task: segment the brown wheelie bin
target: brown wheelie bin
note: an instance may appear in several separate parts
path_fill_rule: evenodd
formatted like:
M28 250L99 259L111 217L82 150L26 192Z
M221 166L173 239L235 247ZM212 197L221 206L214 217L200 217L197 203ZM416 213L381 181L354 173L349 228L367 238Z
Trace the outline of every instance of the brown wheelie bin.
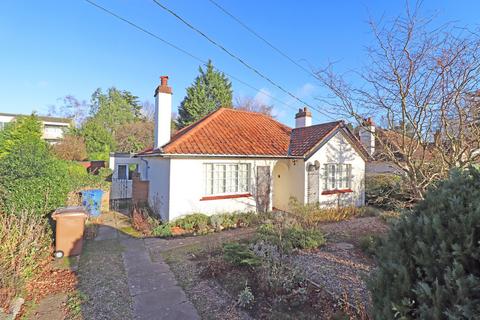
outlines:
M56 234L55 241L56 245L55 254L56 259L65 256L71 256L78 255L82 252L84 230L85 228L85 221L88 215L83 207L66 207L57 209L52 215L52 219L56 221Z

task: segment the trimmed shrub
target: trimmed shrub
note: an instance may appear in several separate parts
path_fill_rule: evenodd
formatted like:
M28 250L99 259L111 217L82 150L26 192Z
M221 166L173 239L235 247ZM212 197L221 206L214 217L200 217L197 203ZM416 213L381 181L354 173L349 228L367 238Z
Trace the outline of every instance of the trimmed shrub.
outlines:
M408 192L405 187L403 179L400 176L391 174L379 174L377 175L370 175L366 177L365 184L365 192L366 204L378 207L383 209L390 210L400 209L410 205L410 198Z
M38 272L43 270L42 266L47 260L51 253L50 249L52 240L50 228L46 220L38 216L24 212L16 215L0 213L0 307L5 307L13 296L22 293L26 282L36 276Z
M369 282L373 300L373 313L376 319L471 319L480 318L480 245L480 170L471 168L462 172L454 170L448 180L439 183L438 188L427 193L424 201L418 203L411 214L401 216L394 225L386 239L382 241L377 251L378 268Z
M173 236L171 228L172 228L172 225L168 223L163 223L161 224L156 226L152 229L152 233L154 236L168 238Z

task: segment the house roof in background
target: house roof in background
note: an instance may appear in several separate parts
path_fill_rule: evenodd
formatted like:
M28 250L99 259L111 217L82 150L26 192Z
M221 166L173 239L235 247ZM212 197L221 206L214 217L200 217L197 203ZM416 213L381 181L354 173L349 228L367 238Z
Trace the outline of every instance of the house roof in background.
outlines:
M55 117L47 116L43 116L35 115L39 120L47 122L55 122L71 124L73 120L70 118ZM0 111L0 116L6 116L15 117L24 116L28 116L30 115L21 114L1 113Z

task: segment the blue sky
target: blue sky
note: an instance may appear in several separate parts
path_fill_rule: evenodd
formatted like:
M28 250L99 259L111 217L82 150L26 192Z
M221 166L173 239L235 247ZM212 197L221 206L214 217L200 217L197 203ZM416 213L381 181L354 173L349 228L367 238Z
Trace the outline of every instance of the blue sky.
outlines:
M0 112L23 113L47 113L49 105L61 104L58 99L70 94L87 101L97 87L105 89L112 86L130 91L141 99L153 101L153 92L160 75L169 75L174 94L173 107L177 108L185 93L185 88L191 84L198 71L199 62L107 15L82 0L56 1L6 0L0 3ZM310 68L325 66L330 61L337 61L340 68L345 70L361 67L365 57L364 47L372 41L366 21L371 16L375 18L394 16L402 12L405 1L346 1L215 0L298 62ZM315 80L246 31L207 0L166 0L162 2L297 96L311 104L328 112L315 98L322 92ZM155 5L151 0L95 0L100 4L204 59L212 59L215 66L272 95L291 106L285 106L233 80L234 97L252 96L274 105L279 120L292 126L295 110L300 104L256 75L209 43ZM423 2L424 13L438 13L439 21L457 21L462 25L473 27L479 24L480 1L462 1L431 0ZM314 123L329 120L314 111Z

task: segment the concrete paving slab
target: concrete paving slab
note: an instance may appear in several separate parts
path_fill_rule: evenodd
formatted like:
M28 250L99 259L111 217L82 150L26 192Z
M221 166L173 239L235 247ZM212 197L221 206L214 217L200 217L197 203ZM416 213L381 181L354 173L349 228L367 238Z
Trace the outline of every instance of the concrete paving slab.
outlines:
M98 227L97 232L95 239L95 241L109 240L116 239L118 235L118 234L117 230L109 226L103 226L103 225Z

